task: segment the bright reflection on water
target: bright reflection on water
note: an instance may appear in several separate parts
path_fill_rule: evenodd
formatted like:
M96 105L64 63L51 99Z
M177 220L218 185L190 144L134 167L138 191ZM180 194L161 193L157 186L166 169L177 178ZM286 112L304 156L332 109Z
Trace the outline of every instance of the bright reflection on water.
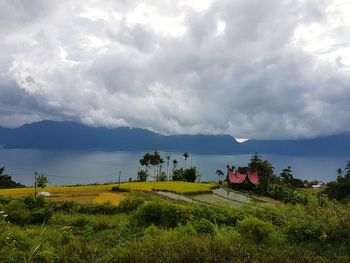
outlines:
M27 149L0 149L0 166L6 166L7 173L12 176L15 180L27 185L33 185L33 180L34 172L43 173L47 174L51 185L81 184L92 183L103 183L107 182L118 181L119 169L121 172L121 180L128 180L131 176L134 180L139 167L139 160L145 152L88 151L43 150ZM275 169L275 173L279 174L282 169L289 165L291 166L295 177L312 180L315 179L327 181L336 179L336 168L343 168L350 157L325 157L321 156L315 157L293 156L261 155L263 158L271 162ZM225 173L227 164L238 166L245 166L250 159L250 155L203 155L193 154L187 159L186 166L194 165L198 167L201 174L201 180L219 180L215 172L219 168ZM161 153L165 161L163 168L164 172L171 171L172 165L172 159L177 159L178 163L178 167L185 166L185 161L180 153ZM172 155L168 169L165 157L167 154Z

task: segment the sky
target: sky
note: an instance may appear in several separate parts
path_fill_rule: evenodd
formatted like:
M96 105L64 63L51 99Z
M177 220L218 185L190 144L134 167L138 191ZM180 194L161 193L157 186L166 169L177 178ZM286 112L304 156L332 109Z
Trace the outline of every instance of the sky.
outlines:
M0 126L15 127L23 124L47 119L76 121L91 126L116 127L125 126L143 128L164 134L228 134L238 138L279 139L310 138L350 132L350 0L194 0L190 1L154 0L145 1L123 0L49 0L0 0Z

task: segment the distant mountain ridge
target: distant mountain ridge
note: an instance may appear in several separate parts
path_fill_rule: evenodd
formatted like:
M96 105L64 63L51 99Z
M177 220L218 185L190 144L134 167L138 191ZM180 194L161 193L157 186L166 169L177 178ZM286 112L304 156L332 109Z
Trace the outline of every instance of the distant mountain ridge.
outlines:
M6 148L26 148L49 149L104 150L141 151L157 150L173 152L182 152L186 151L191 153L208 154L250 154L255 152L272 154L325 155L350 155L350 135L346 134L321 138L297 140L249 140L239 144L232 136L226 135L177 135L165 136L143 129L135 128L131 129L126 127L109 129L100 127L100 128L91 127L78 123L66 121L62 122L52 121L41 121L36 123L26 124L17 128L8 128L0 127L0 143Z

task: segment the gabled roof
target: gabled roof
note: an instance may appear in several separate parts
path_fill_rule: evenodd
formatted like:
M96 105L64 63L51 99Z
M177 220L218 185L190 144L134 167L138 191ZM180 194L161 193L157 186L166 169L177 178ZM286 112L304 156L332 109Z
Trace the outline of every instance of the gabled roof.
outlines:
M252 184L257 185L259 181L259 176L257 171L252 173L243 174L238 171L239 170L233 171L232 169L228 169L227 176L230 182L235 184L239 184L243 183L247 178Z

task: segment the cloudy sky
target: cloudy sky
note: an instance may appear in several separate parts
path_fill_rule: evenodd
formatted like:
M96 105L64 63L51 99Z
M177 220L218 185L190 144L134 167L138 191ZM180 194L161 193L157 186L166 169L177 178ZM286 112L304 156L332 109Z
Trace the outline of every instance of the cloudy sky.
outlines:
M304 138L337 134L350 131L350 15L350 2L346 0L196 0L183 1L163 0L136 1L132 0L56 0L0 0L0 125L10 127L45 119L78 121L88 125L112 127L126 126L145 128L165 134L229 134L236 137L249 138Z

